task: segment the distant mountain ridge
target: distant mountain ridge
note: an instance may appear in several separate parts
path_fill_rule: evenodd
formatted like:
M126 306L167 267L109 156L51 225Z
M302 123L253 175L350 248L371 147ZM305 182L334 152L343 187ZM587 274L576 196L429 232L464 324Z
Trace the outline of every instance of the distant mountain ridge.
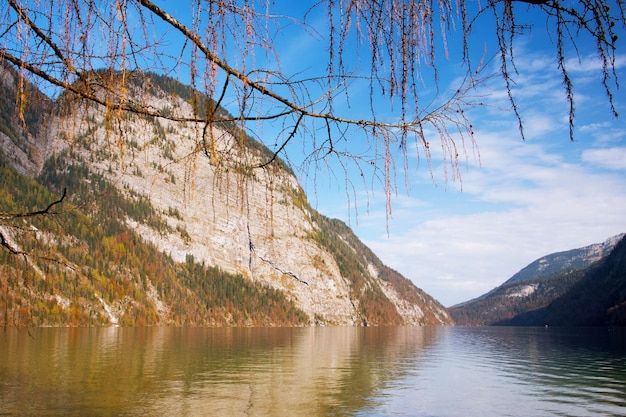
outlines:
M510 319L497 322L496 325L553 326L626 326L626 238L622 238L608 255L586 269L583 277L579 280L566 292L544 307L520 314Z
M3 237L0 258L0 325L183 325L234 326L351 325L439 325L452 323L446 308L407 279L383 264L342 222L324 217L311 207L293 172L281 159L264 166L274 153L229 121L224 109L214 111L215 124L207 133L205 123L179 122L138 114L119 113L114 107L101 107L65 92L53 102L29 85L28 111L21 114L15 111L17 77L14 68L3 64L0 68L0 170L4 181L0 185L0 233ZM148 73L130 73L120 92L183 119L206 112L212 100L172 79ZM40 209L59 199L65 188L68 196L52 211L58 214L23 218L9 215ZM114 72L100 71L90 77L120 77ZM114 94L107 90L97 94Z
M626 235L622 233L612 237L603 242L572 250L547 255L536 260L499 286L478 298L450 307L449 311L457 325L531 324L530 319L523 320L520 318L533 316L531 312L544 310L558 299L566 299L581 282L593 282L595 268L607 260L621 243L622 247ZM570 321L560 320L559 325L573 325L586 320L571 312ZM608 285L601 290L611 293L613 289ZM544 318L532 324L543 325ZM626 270L621 270L622 275L626 275Z
M550 254L538 259L527 266L511 277L505 284L523 280L534 279L566 271L584 268L608 255L619 241L624 237L624 233L612 237L601 243L592 244L581 248Z

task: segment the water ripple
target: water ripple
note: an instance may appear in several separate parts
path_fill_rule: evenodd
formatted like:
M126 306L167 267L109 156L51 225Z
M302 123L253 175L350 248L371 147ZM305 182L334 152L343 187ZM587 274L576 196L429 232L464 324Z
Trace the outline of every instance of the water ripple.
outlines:
M89 416L93 415L148 416L174 415L190 417L212 415L252 416L396 416L431 417L626 416L626 338L621 331L600 329L490 328L401 328L274 329L46 329L36 330L34 339L8 334L0 345L0 415Z

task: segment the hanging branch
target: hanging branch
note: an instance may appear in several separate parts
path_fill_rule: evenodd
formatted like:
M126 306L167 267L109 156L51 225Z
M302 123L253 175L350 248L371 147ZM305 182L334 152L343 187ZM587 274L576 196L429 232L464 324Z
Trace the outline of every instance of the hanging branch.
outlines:
M480 104L472 101L469 93L483 78L469 60L469 35L481 16L493 21L505 90L524 139L523 112L516 101L514 41L530 28L522 23L525 12L547 17L547 32L555 38L554 52L569 107L569 137L574 138L575 103L574 86L566 53L584 34L595 42L596 54L602 65L602 83L614 116L618 116L613 97L619 88L616 66L617 35L626 28L624 0L489 0L481 5L465 0L450 2L439 0L329 0L316 2L300 17L271 14L274 3L230 0L193 2L193 15L188 25L168 12L164 3L147 0L117 1L112 8L104 8L93 0L53 0L46 9L34 0L8 0L0 9L0 57L20 68L20 78L29 74L58 88L71 99L95 103L121 119L126 112L195 126L202 137L196 151L216 159L219 140L230 141L229 134L213 138L213 129L227 122L236 123L243 138L250 128L247 122L282 121L285 135L269 158L236 162L263 169L281 156L294 161L284 152L297 136L303 139L304 156L301 169L309 168L306 164L332 158L342 158L341 166L372 163L373 169L363 165L382 186L388 201L395 190L395 157L400 152L404 158L404 172L408 172L406 152L412 139L418 152L430 158L430 144L437 140L446 153L444 170L452 168L454 178L458 177L459 149L463 153L465 140L474 143L473 128L463 109ZM165 74L176 72L185 67L195 88L197 77L204 77L207 106L204 112L184 113L165 111L127 88L129 76L148 69ZM304 34L327 40L324 48L328 53L321 65L322 73L300 79L280 69L279 52L273 48L278 35L291 24L304 28ZM442 93L439 84L439 68L449 57L452 31L462 39L461 62L469 74L458 87ZM365 113L341 113L357 99L351 93L361 90L369 95L369 103L358 103ZM426 105L417 86L426 85L444 105ZM310 17L326 19L326 33L319 34L306 20ZM232 117L216 113L219 106L230 100L238 106ZM167 56L166 38L179 41L182 49ZM350 150L353 143L370 152L366 157ZM219 77L225 79L221 92L215 94ZM266 61L255 59L260 51L266 53ZM296 122L294 128L285 128L291 119ZM105 75L93 68L105 66ZM216 105L207 105L218 94ZM318 141L315 135L324 135L324 140ZM353 59L359 62L349 69Z
M62 196L57 200L52 202L45 209L21 213L0 213L0 221L7 221L15 219L43 216L54 213L51 212L52 208L62 203L66 196L67 189L64 188ZM0 226L0 245L8 250L15 255L22 255L27 256L27 253L16 248L12 245L11 240L8 235L5 235L5 231Z
M279 154L293 138L295 136L299 126L304 116L301 112L293 128L288 137L284 140L279 149L275 151L270 159L255 167L257 168L264 168L266 167L276 160Z
M30 212L22 213L0 213L0 220L6 220L31 217L40 216L51 214L51 209L55 206L62 203L66 196L67 190L68 189L64 188L62 195L59 199L51 203L44 209Z

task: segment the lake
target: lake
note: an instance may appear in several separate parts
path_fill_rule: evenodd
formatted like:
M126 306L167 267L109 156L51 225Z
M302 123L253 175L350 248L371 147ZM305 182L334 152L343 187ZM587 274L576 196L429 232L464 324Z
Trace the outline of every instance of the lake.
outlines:
M442 416L626 416L626 334L624 329L579 329L480 327L282 328L64 328L6 329L0 333L0 416Z

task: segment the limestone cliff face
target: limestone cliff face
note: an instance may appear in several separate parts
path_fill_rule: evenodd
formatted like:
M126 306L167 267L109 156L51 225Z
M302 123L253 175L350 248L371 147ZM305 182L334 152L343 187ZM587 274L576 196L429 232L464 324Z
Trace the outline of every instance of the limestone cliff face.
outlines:
M146 197L168 227L158 229L127 216L124 222L145 240L178 262L190 260L218 267L225 272L241 275L253 282L284 292L293 303L308 315L310 324L329 325L400 324L451 324L448 313L442 306L403 277L387 268L361 244L348 228L318 214L310 207L294 174L279 161L260 167L272 154L231 124L217 125L209 130L203 124L176 122L137 115L116 114L114 109L106 109L72 99L71 111L59 112L49 120L45 134L39 139L41 156L26 159L24 172L33 173L50 155L62 155L69 164L84 163L129 197L138 195ZM132 84L128 93L156 108L168 108L172 115L184 117L194 114L191 104L179 95L154 85ZM153 292L154 303L166 303Z

